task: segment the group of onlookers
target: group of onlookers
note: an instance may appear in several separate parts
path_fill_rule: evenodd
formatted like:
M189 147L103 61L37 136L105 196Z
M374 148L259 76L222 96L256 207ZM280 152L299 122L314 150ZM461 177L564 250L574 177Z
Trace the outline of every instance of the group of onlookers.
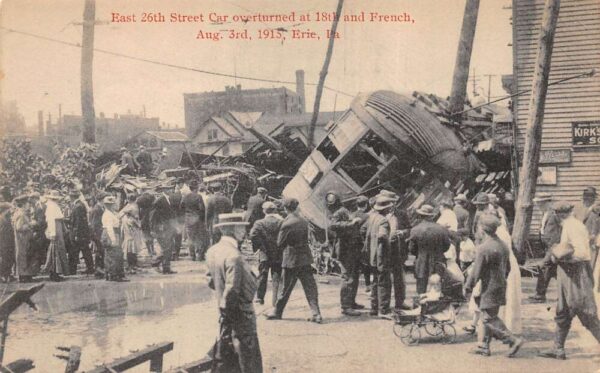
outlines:
M192 260L203 260L205 252L213 239L212 226L219 214L233 211L231 201L223 192L221 183L213 183L201 192L198 178L189 176L188 180L177 179L175 185L160 187L156 190L145 190L130 192L93 190L87 194L75 188L63 191L51 190L42 195L33 191L13 197L9 187L2 187L0 207L0 279L10 281L16 277L21 282L31 282L34 276L44 273L49 275L50 280L59 281L65 276L76 274L82 257L85 264L85 274L94 274L112 281L124 281L126 273L134 274L139 266L138 255L146 250L152 261L152 265L165 274L175 273L171 270L170 261L178 259L182 247L187 247Z

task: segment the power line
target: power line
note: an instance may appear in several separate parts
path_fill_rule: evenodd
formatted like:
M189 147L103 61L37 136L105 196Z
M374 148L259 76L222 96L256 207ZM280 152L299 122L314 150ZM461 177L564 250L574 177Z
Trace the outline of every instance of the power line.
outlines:
M261 78L211 71L185 66L142 58L103 49L93 48L94 52L96 52L128 59L181 70L190 71L216 76L225 77L243 80L263 82L280 84L295 85L296 81L288 81L282 80ZM31 37L68 46L78 48L82 48L81 43L74 43L45 36L0 26L0 29L6 30L6 31ZM354 97L355 95L336 89L324 85L324 89L349 97ZM317 86L317 83L306 82L305 84L311 86Z

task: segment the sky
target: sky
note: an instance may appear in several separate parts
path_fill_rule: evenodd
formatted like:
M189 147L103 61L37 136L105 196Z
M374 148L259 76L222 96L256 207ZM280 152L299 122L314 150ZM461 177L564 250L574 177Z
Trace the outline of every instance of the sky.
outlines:
M295 70L304 69L306 82L317 83L323 63L328 40L323 36L319 39L291 40L291 29L310 30L322 35L332 22L314 22L316 12L333 12L338 0L204 0L200 1L188 0L96 0L96 19L105 23L95 27L95 48L179 66L229 74L279 80L295 81ZM334 51L325 85L352 95L380 89L408 92L415 90L449 96L465 0L345 0L343 14L358 14L362 11L384 14L410 14L412 22L339 22L340 39L335 39ZM94 93L96 114L141 113L145 106L147 116L156 117L174 127L184 127L183 93L223 90L225 86L239 84L244 88L279 87L283 84L259 82L216 76L151 64L96 52L94 56ZM60 104L63 114L80 114L80 58L81 49L0 29L1 98L5 102L15 100L29 127L37 126L37 110L43 110L46 118L50 114L55 122ZM81 43L81 25L84 0L3 0L0 4L0 26L71 43ZM492 74L491 97L504 95L499 75L512 73L511 30L509 0L481 0L471 65L477 75ZM214 13L229 16L261 13L286 14L293 11L298 15L310 13L312 20L296 26L297 22L260 22L212 24L208 21L200 23L168 23L170 13L193 15ZM199 31L212 32L228 29L248 30L253 40L196 40ZM353 98L325 90L320 110L345 110ZM259 30L278 28L287 28L286 41L258 39ZM160 12L167 18L165 23L141 23L143 12ZM113 13L125 15L135 14L137 22L121 23L111 22ZM315 86L306 86L307 111L313 111ZM488 78L479 75L478 92L487 97ZM472 95L472 83L467 92ZM286 86L294 91L294 84Z

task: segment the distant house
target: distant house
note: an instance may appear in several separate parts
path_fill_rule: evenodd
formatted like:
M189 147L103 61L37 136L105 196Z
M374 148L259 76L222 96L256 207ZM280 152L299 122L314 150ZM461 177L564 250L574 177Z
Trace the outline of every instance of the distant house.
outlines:
M241 154L260 141L251 131L255 131L260 134L272 137L280 133L285 129L289 132L291 137L299 137L306 145L308 128L312 115L311 113L284 113L236 112L230 111L221 116L212 116L201 125L196 135L192 139L192 148L199 153L223 156L231 156ZM315 142L320 141L326 134L325 126L337 116L338 118L342 113L325 112L319 114L315 132Z
M234 87L227 86L224 91L216 91L192 93L184 93L185 126L187 135L194 138L202 126L212 117L220 117L229 111L242 112L256 112L281 114L292 113L305 113L304 71L298 70L296 74L296 92L284 87L252 89L242 89L241 84Z
M153 158L159 163L159 169L161 170L174 168L178 166L182 155L185 153L190 140L185 133L177 131L146 131L131 139L127 144L129 149L137 150L138 145L143 145L153 154Z
M158 131L160 128L158 117L149 118L141 115L127 114L115 114L112 118L106 117L100 112L100 116L95 119L96 129L96 143L104 150L108 151L117 150L124 144L131 139L147 131ZM56 123L49 123L47 126L46 135L58 137L69 145L75 145L81 143L82 121L81 115L65 115L60 117Z

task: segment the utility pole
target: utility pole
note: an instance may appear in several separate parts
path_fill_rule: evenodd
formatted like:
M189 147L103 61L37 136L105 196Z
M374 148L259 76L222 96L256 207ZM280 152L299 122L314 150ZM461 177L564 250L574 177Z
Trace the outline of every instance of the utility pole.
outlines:
M513 245L521 255L529 232L533 208L532 199L536 190L537 176L542 136L542 125L544 117L545 102L547 93L554 37L560 8L560 0L546 0L544 10L541 30L538 39L538 47L531 98L530 99L522 166L519 175L519 189L516 204L514 226L512 235Z
M491 100L491 78L497 76L494 74L484 74L484 76L488 77L488 82L487 99L488 104Z
M82 29L83 28L82 36L81 67L81 96L82 118L82 141L85 143L95 143L95 115L93 91L93 60L94 38L95 16L95 0L85 0Z
M325 80L332 55L334 43L338 22L342 15L342 9L344 0L338 0L338 3L330 34L328 46L324 63L320 75L319 81L317 86L312 118L308 131L307 146L311 151L314 147L314 136L315 128L318 117L320 105L320 102L323 90Z
M459 113L463 111L469 75L470 62L478 15L479 4L480 0L467 0L466 3L455 65L450 100L450 107L449 109L451 114ZM458 122L461 119L459 115L453 115Z

